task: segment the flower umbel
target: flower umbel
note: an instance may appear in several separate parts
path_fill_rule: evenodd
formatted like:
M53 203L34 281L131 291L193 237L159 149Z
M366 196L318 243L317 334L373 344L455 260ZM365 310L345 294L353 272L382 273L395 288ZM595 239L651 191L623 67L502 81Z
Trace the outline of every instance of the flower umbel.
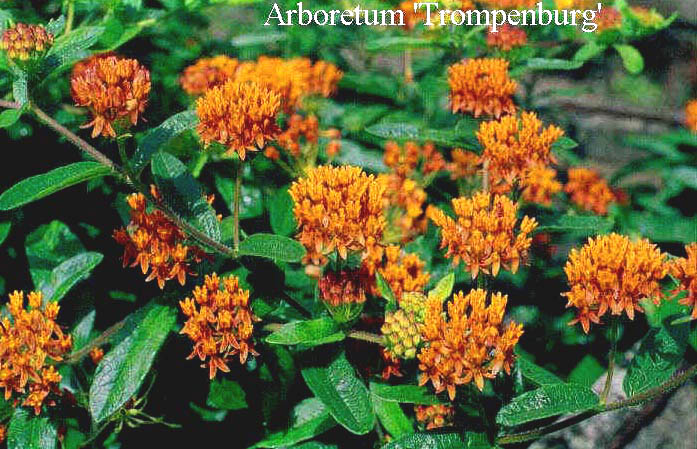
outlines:
M339 167L322 166L309 169L306 176L294 182L289 190L294 203L293 212L299 227L298 239L307 249L306 262L310 261L317 264L326 262L326 255L336 250L342 259L346 259L349 251L363 252L379 243L385 226L385 219L382 212L385 186L371 175L367 175L358 167L345 166Z
M469 178L473 176L477 173L479 165L481 164L481 158L475 153L460 149L453 149L451 153L452 162L448 163L447 168L451 175L452 180Z
M420 425L424 426L428 430L436 429L448 426L452 426L454 423L454 419L455 411L454 407L442 404L438 404L436 405L419 405L414 407L416 419Z
M590 239L580 250L572 249L564 269L571 290L562 294L568 299L567 307L576 307L577 316L569 325L580 322L585 332L589 333L590 321L600 325L600 318L609 310L612 315L621 315L624 311L632 321L636 311L643 312L638 302L646 298L651 298L656 303L660 302L661 294L659 281L665 277L668 269L664 261L665 256L656 246L645 239L634 241L625 236L614 233Z
M184 244L186 236L176 225L159 210L147 211L147 202L145 196L139 193L135 193L128 196L127 201L130 208L131 219L128 226L114 231L113 236L118 243L124 246L123 266L140 266L143 274L150 273L145 281L157 280L158 286L163 289L166 281L176 278L182 286L185 282L187 276L195 273L191 268L191 264L200 262L206 254L198 247ZM152 188L154 198L158 197L156 190Z
M385 248L385 253L386 259L383 266L377 270L389 285L398 301L401 300L403 293L408 292L422 292L430 279L429 273L423 271L425 264L417 254L409 253L403 253L400 247L395 245L390 245Z
M237 152L241 160L245 159L246 151L256 151L263 148L266 143L276 138L280 131L275 119L280 107L280 96L276 93L253 82L244 83L232 81L228 81L225 85L209 89L196 103L197 114L200 121L197 130L204 144L208 145L213 142L217 142L225 146L230 154Z
M339 272L328 271L319 281L319 288L321 295L321 299L329 305L335 307L350 304L363 304L366 300L365 288L367 283L365 275L359 270L347 270Z
M526 175L530 168L539 165L547 165L552 162L551 147L563 134L561 128L551 125L544 129L542 123L534 113L524 112L520 118L513 116L503 117L499 120L482 123L477 133L477 137L483 148L482 159L488 163L488 170L492 192L497 193L506 193L510 191L516 182L520 182Z
M484 387L484 378L492 379L503 369L508 375L515 360L513 350L523 332L522 325L512 322L505 326L503 320L508 296L497 293L489 295L484 289L473 289L466 295L462 292L455 294L452 301L447 303L447 314L443 312L443 302L435 297L428 300L422 333L425 345L418 355L420 374L419 384L423 385L430 381L437 392L447 391L451 400L455 399L457 386L473 382L481 392Z
M510 78L508 72L509 62L503 59L483 58L485 59L470 59L451 66L448 70L448 80L450 87L450 96L452 112L470 113L477 117L484 115L499 117L503 114L513 114L515 110L512 97L517 87L517 83Z
M7 402L14 394L25 395L22 405L34 408L35 415L39 414L43 404L55 405L54 401L48 398L50 393L59 394L58 384L62 378L53 365L49 365L50 360L57 362L72 348L72 340L70 335L64 335L56 320L59 310L57 302L47 302L44 306L41 292L32 292L27 295L26 302L24 292L16 291L9 295L9 302L6 306L10 316L4 317L0 323L0 387L4 388L4 397Z
M414 359L421 341L420 329L420 324L416 322L415 315L400 309L393 312L387 312L385 315L385 321L381 329L382 334L385 336L387 348L395 357L407 359Z
M240 64L236 58L231 58L225 55L219 55L211 58L202 58L198 60L192 65L185 69L179 79L179 81L184 91L192 95L200 95L210 88L220 86L224 84L234 76L236 71Z
M202 367L208 367L210 380L216 377L217 370L229 372L228 364L234 356L239 355L240 364L245 364L249 354L258 355L252 344L253 322L257 320L249 305L249 291L240 287L238 277L230 276L221 279L214 273L206 276L203 285L196 286L193 292L193 297L180 301L180 307L187 320L180 333L188 336L193 343L193 350L188 359L196 357L203 362Z
M525 31L509 24L505 24L495 32L490 29L487 35L486 40L487 46L499 49L503 51L509 51L514 48L522 46L527 43L527 35Z
M9 59L23 61L27 61L42 54L52 46L54 38L53 35L47 32L43 25L38 25L19 23L3 31L0 41L0 48L6 52Z
M545 205L550 205L554 196L562 190L562 184L556 178L556 171L549 167L542 165L536 165L525 172L522 182L522 197L524 201Z
M595 170L584 168L571 168L568 172L568 182L563 190L570 196L571 201L583 210L591 211L599 215L607 215L609 205L615 201L615 196L607 183Z
M449 248L445 256L453 259L453 264L457 265L462 258L474 280L481 271L496 276L502 266L515 274L521 262L526 260L531 241L529 235L537 226L536 220L527 216L523 217L518 231L516 231L518 203L513 203L507 196L495 195L484 192L479 192L470 198L459 198L451 200L456 216L456 220L448 216L441 210L436 208L429 209L429 217L437 227L441 228L441 248Z
M151 87L150 72L136 60L111 55L92 57L76 65L71 76L71 93L76 105L88 108L92 116L92 120L83 127L93 127L92 136L116 137L114 126L115 122L121 127L126 128L137 123L139 116L145 111Z
M692 243L684 247L687 253L687 258L679 258L668 263L669 273L678 280L679 284L673 293L685 292L686 296L680 300L680 304L693 308L691 316L692 319L697 319L697 243Z

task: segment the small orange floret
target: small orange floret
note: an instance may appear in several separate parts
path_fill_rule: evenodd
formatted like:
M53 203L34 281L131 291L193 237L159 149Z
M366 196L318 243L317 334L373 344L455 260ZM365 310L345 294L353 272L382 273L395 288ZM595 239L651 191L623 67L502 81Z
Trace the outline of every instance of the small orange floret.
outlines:
M196 246L188 246L184 244L186 236L176 225L159 210L148 212L145 196L139 193L133 193L126 198L131 209L130 213L131 219L127 227L115 230L113 236L118 243L124 246L123 265L133 267L140 266L143 274L150 273L145 281L157 280L158 286L163 289L166 281L176 278L183 286L187 275L195 274L190 264L200 262L206 254Z
M551 151L551 146L564 134L561 129L551 124L545 129L535 113L523 112L520 118L513 116L507 116L497 120L482 123L477 133L477 138L483 147L482 160L488 164L489 181L492 191L496 193L509 193L516 184L521 182L530 168L539 165L545 166L554 161Z
M436 429L454 425L455 411L454 407L442 404L435 405L419 405L414 407L417 421L428 430Z
M527 35L525 31L521 29L505 23L503 26L497 29L497 32L493 32L491 28L487 34L486 40L487 46L499 49L503 51L509 51L514 48L522 46L527 43Z
M4 388L4 400L9 401L13 394L26 395L21 404L33 408L36 415L40 413L43 404L54 405L54 401L48 399L50 393L60 394L58 387L61 377L49 360L59 362L72 346L71 335L64 335L56 320L59 310L57 302L44 303L41 292L32 292L27 295L26 302L24 292L15 291L9 295L7 307L8 315L0 320L0 388Z
M550 205L554 196L558 193L562 191L562 184L556 178L556 171L549 167L542 165L537 165L526 171L521 183L523 188L522 195L523 200L533 203L544 205Z
M421 146L414 142L407 142L402 146L389 140L385 145L385 151L383 156L383 160L386 166L399 176L406 177L412 175L417 169L424 175L430 174L445 169L446 165L445 159L432 143L427 143Z
M104 352L102 348L95 346L89 352L89 354L90 358L95 365L99 364L101 360L102 360L104 356Z
M195 287L192 294L193 298L188 297L179 304L187 320L180 333L188 336L193 343L193 350L188 359L196 357L203 362L202 367L208 367L210 380L216 377L217 370L229 372L228 364L235 355L239 354L239 362L245 364L249 354L258 355L252 344L253 322L257 320L249 306L249 291L240 287L238 277L232 276L221 279L214 273L206 276L203 285Z
M458 179L468 178L473 176L478 172L481 161L480 156L473 152L460 149L453 149L451 153L452 162L447 164L447 169L451 174L451 179L455 180Z
M92 134L93 138L101 135L105 137L115 137L116 133L113 127L115 123L124 128L136 124L140 115L145 111L151 87L150 72L136 60L110 55L111 56L92 57L76 65L71 76L71 93L76 105L88 108L92 116L92 121L83 127L93 127Z
M386 259L383 265L378 271L388 283L392 290L397 300L401 300L403 293L408 292L422 292L428 283L430 278L430 274L424 271L425 263L421 260L417 254L409 253L403 253L398 245L390 245L385 248L385 253Z
M697 243L692 243L685 246L687 254L687 258L678 258L668 263L669 273L676 278L679 284L673 293L677 294L681 292L685 292L686 296L680 300L680 304L693 308L691 316L692 319L697 319Z
M595 170L584 168L570 168L568 174L568 181L563 190L570 196L571 201L583 210L591 211L599 215L607 215L609 205L615 201L615 196L607 183Z
M336 250L342 259L346 259L349 251L363 252L377 245L380 241L386 224L383 211L385 184L379 181L372 175L367 175L358 167L345 166L339 167L321 166L307 170L307 175L294 182L289 191L294 203L293 212L299 227L298 240L308 249L305 262L322 263L326 262L326 255Z
M651 298L656 303L660 302L661 292L659 281L665 277L668 269L664 261L665 256L656 246L645 239L632 241L627 237L615 233L590 239L580 250L572 249L564 269L571 290L562 294L568 298L567 307L576 307L578 316L569 324L581 323L584 330L588 334L591 322L600 324L600 318L609 310L612 315L621 315L624 311L629 318L634 319L635 311L644 312L638 303L645 298Z
M277 138L278 145L292 156L298 158L301 154L301 149L303 144L317 145L319 137L319 122L316 116L312 115L305 117L298 114L293 114L288 120L287 127Z
M688 102L685 109L685 121L687 128L693 132L697 133L697 99Z
M595 22L597 26L596 32L599 33L608 30L615 29L619 29L622 24L622 15L618 9L608 6L602 8L598 13L596 17Z
M418 355L419 365L421 372L419 384L424 385L430 381L437 392L447 391L451 400L455 399L457 386L473 382L480 391L484 389L484 378L492 379L503 369L509 375L515 359L513 350L523 332L522 325L511 322L506 326L503 322L507 300L507 296L500 293L489 294L483 289L473 289L466 295L462 292L455 294L452 301L447 303L447 314L443 312L443 302L435 297L427 299L426 309L422 334L425 344Z
M521 262L526 262L531 242L530 234L537 226L536 219L525 216L520 223L519 230L516 232L518 204L511 201L508 197L484 192L479 192L470 198L463 197L452 200L452 205L457 218L451 218L438 208L428 208L429 217L441 231L441 248L448 248L446 257L453 259L453 264L457 265L460 260L464 261L474 280L480 271L496 276L502 266L515 274Z
M339 272L328 271L319 281L319 288L322 300L331 306L336 307L343 305L354 304L363 304L366 300L366 296L367 276L360 270L348 270Z
M236 58L231 58L225 55L219 55L211 58L202 58L198 60L192 65L187 67L180 76L179 81L184 91L192 95L200 95L210 88L220 86L224 84L234 76L236 71L240 64Z
M509 63L504 59L482 58L484 59L471 59L452 65L448 70L448 80L450 87L450 96L452 112L470 113L476 117L483 115L493 116L497 118L504 114L512 114L516 112L512 97L517 87L516 82L509 77L508 69Z
M243 161L247 151L256 151L263 148L266 143L276 138L280 131L276 121L276 117L280 109L280 96L276 93L253 82L244 83L229 81L222 86L212 88L196 101L197 114L200 122L196 129L205 145L216 142L227 147L229 153L237 153Z
M43 25L35 25L31 24L17 23L17 24L5 30L0 39L0 48L6 52L9 59L23 61L27 61L32 58L40 55L51 47L54 39L53 35L47 32Z

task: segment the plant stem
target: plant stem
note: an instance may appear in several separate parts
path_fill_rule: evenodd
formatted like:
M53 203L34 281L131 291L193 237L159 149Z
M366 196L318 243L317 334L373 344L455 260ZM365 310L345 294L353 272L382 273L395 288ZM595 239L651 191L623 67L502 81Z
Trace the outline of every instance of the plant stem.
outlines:
M233 210L234 220L233 248L235 255L239 254L240 236L240 217L239 219L240 211L241 190L243 171L243 161L238 161L236 169L235 185Z
M19 109L22 107L19 103L0 99L0 107L7 109Z
M212 239L181 218L167 205L159 202L153 201L147 189L136 180L129 176L125 170L87 142L59 123L34 104L31 104L31 109L40 121L64 137L69 141L96 161L109 168L133 189L143 194L175 224L190 237L205 246L227 257L236 258L237 254L233 249L219 242ZM4 105L4 101L0 106Z
M95 338L82 348L70 354L63 359L64 363L73 364L77 363L84 357L94 348L107 343L110 338L124 326L126 320L124 319L107 328L103 333Z
M358 340L364 341L380 345L384 345L385 343L384 337L380 335L364 331L352 330L347 333L346 336L353 339ZM280 329L284 325L280 323L269 323L263 327L263 331L274 332Z
M553 424L526 432L501 436L497 440L497 444L511 444L534 440L543 436L574 425L598 414L632 406L638 405L656 398L678 387L693 377L697 375L697 365L693 365L681 374L676 376L660 385L626 399L607 404L601 404L594 410L588 411Z
M611 389L616 357L617 349L618 332L619 320L613 316L611 320L611 347L609 355L607 374L604 387L600 399L600 403L604 405L606 402Z
M406 84L411 84L414 78L413 74L412 63L412 50L408 48L404 50L404 56L403 60L404 64L404 78Z
M64 34L69 34L72 30L74 21L75 9L74 0L68 0L67 11L66 23L65 25Z

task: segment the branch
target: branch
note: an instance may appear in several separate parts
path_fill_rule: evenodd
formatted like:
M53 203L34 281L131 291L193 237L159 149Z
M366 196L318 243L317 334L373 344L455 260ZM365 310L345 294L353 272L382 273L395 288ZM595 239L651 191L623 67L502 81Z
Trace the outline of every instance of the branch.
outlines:
M64 362L70 364L74 364L79 362L84 357L94 348L102 345L108 342L110 338L124 326L126 319L124 319L107 328L103 333L91 341L82 348L70 354L64 358Z
M604 405L600 404L597 409L585 412L550 425L526 432L501 436L496 440L497 444L511 444L524 442L534 440L543 436L574 425L598 414L637 405L654 399L661 396L686 382L691 378L697 375L697 365L694 365L681 374L658 386L650 389L626 399Z
M7 109L19 109L22 107L19 103L0 99L0 107Z
M354 339L368 342L373 343L380 345L385 345L385 341L383 336L369 332L356 330L353 330L346 333L346 337ZM284 325L280 323L271 323L264 326L263 331L274 332L280 329Z

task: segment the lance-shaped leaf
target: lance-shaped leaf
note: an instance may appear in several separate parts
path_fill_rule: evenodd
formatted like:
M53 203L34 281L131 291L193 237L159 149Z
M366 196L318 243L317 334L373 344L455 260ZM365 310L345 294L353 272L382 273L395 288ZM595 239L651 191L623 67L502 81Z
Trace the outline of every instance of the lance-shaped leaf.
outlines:
M370 390L372 395L385 401L426 405L435 405L444 403L437 396L429 392L426 387L415 385L391 385L375 382L370 382Z
M516 363L523 377L524 377L533 383L539 386L564 383L561 379L551 372L542 367L540 367L523 356L519 355L516 361Z
M131 161L132 166L134 170L139 171L149 163L154 154L165 144L175 137L188 130L195 128L198 123L198 119L195 111L185 111L176 114L170 117L161 124L148 132L140 142Z
M507 426L515 426L529 422L562 414L589 411L598 405L598 397L592 390L585 386L574 384L552 384L543 386L535 390L524 393L516 397L499 411L496 419L497 423Z
M223 378L221 379L213 379L210 384L209 394L207 400L207 405L216 409L229 410L238 410L247 408L246 396L245 392L238 382Z
M372 400L375 412L380 422L387 432L394 438L398 438L402 436L413 432L413 425L402 409L398 402L385 401L378 397L372 395Z
M436 298L441 302L447 299L452 293L455 281L455 275L453 271L447 275L441 278L433 289L428 292L428 298Z
M271 259L280 262L300 262L306 253L305 247L294 239L274 234L259 233L250 236L240 243L240 255L263 257Z
M89 180L104 176L110 173L110 169L96 162L79 162L60 167L49 172L24 179L7 190L0 195L0 210L10 210L40 199L66 188Z
M104 31L104 27L100 26L87 26L78 28L55 39L54 43L47 53L43 61L42 72L46 75L57 70L61 71L69 68L76 62L90 55L88 49L94 45Z
M277 190L268 204L269 217L271 228L275 234L286 236L291 236L298 227L293 214L293 201L288 192L287 187Z
M424 433L414 433L406 435L383 446L382 449L421 449L425 448L434 449L463 449L468 447L462 437L457 432L442 433L426 432ZM491 446L485 447L470 446L474 448L488 449Z
M318 319L292 322L284 325L278 330L269 335L266 339L266 343L275 344L290 345L303 344L307 346L315 346L340 341L344 339L345 335L338 327L337 323L333 319L326 317Z
M46 301L58 301L63 298L72 287L82 280L88 277L91 272L103 259L103 255L95 252L84 252L66 260L52 270L50 277L39 286L39 289L43 294Z
M334 427L337 423L332 417L324 404L316 398L311 398L300 403L295 409L296 419L292 426L286 430L270 434L263 440L253 446L255 448L273 448L288 447L298 443L312 438Z
M366 434L372 430L375 419L373 408L367 388L357 376L353 367L342 353L335 358L326 366L313 366L302 369L302 375L309 388L327 407L334 419L351 432L357 434Z
M156 304L151 304L139 313L139 321L134 326L130 326L130 333L111 349L105 356L98 366L89 393L89 410L94 423L101 423L117 411L132 397L137 393L146 375L150 372L153 361L175 321L176 315L172 307Z
M85 252L85 248L79 240L64 223L55 220L50 223L40 226L25 238L25 245L30 274L35 287L39 287L50 279L53 270L63 262L73 257Z
M53 449L58 447L58 434L56 425L47 416L36 416L26 409L17 407L10 421L7 433L7 445L8 449Z

